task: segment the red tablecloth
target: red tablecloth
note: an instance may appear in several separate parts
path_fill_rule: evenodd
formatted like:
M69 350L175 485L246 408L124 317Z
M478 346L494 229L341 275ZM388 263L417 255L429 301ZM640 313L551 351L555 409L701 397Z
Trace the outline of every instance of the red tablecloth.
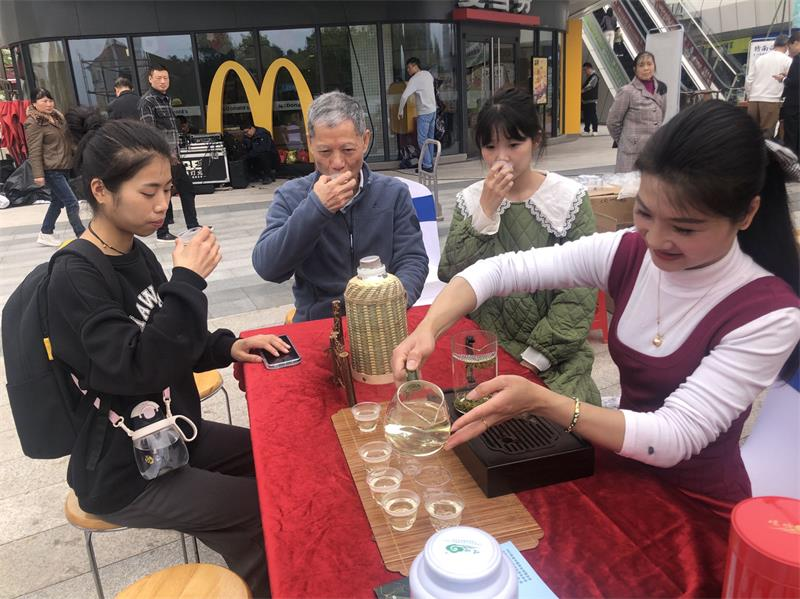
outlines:
M346 402L343 392L333 388L327 353L330 319L246 332L244 337L265 331L289 334L302 357L301 365L269 372L258 364L246 364L244 372L272 593L277 598L372 598L372 588L400 577L384 568L330 419ZM729 523L656 478L645 466L604 451L596 451L596 474L591 477L518 494L544 530L544 536L537 548L522 553L556 594L562 597L720 596ZM450 387L449 351L446 334L423 370L423 378ZM393 386L357 386L358 399L389 400ZM504 352L499 361L501 374L520 374L526 371ZM409 326L413 329L425 313L425 307L409 311ZM462 329L474 326L466 319L455 326Z

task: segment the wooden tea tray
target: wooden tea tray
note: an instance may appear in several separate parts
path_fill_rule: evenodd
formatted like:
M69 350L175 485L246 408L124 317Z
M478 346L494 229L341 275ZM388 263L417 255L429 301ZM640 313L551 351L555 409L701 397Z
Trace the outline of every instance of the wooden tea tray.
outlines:
M387 569L407 576L414 558L421 552L428 538L435 532L422 505L419 509L417 521L409 531L397 532L390 527L382 510L372 497L366 482L366 470L357 451L358 447L370 441L384 440L382 424L369 434L360 432L349 408L345 408L332 416L332 421L368 519L382 558ZM449 451L441 451L433 456L421 458L425 465L441 465L451 473L452 487L466 500L461 524L482 529L495 537L501 543L512 540L519 550L532 549L538 545L538 541L543 535L542 529L514 494L487 499L455 454ZM413 480L405 478L401 487L415 489ZM380 422L387 407L383 404ZM396 456L392 455L393 466L400 467L395 462Z

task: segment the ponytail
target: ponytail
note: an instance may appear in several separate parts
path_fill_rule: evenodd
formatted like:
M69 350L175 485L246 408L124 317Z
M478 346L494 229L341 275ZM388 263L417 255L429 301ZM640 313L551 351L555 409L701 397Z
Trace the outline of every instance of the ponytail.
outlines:
M770 151L768 159L763 186L760 191L760 206L748 228L739 232L738 237L740 246L744 252L751 256L756 263L785 281L797 294L800 283L800 262L797 245L793 232L791 216L789 211L784 170Z

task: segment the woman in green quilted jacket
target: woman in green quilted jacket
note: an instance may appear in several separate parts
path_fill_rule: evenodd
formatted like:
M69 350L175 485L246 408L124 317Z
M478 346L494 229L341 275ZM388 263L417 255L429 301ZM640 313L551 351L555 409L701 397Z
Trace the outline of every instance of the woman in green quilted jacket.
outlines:
M518 88L499 92L483 106L478 116L475 132L476 142L489 169L486 179L475 183L460 192L438 272L439 278L446 282L476 261L504 253L564 243L595 232L595 222L586 190L580 184L552 172L532 170L533 156L543 141L543 132L531 96ZM494 332L503 348L538 375L554 391L600 405L599 391L591 378L593 353L586 339L595 312L596 290L592 289L546 290L491 299L476 309L470 316L481 328Z

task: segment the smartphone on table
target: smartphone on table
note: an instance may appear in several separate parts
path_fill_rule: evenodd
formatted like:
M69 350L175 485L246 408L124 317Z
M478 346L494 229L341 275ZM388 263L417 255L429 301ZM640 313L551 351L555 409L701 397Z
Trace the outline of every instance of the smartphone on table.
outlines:
M258 350L266 369L278 369L295 365L299 363L301 359L298 353L287 335L279 335L280 339L290 347L289 353L281 353L277 356L272 355L269 351L262 349Z

